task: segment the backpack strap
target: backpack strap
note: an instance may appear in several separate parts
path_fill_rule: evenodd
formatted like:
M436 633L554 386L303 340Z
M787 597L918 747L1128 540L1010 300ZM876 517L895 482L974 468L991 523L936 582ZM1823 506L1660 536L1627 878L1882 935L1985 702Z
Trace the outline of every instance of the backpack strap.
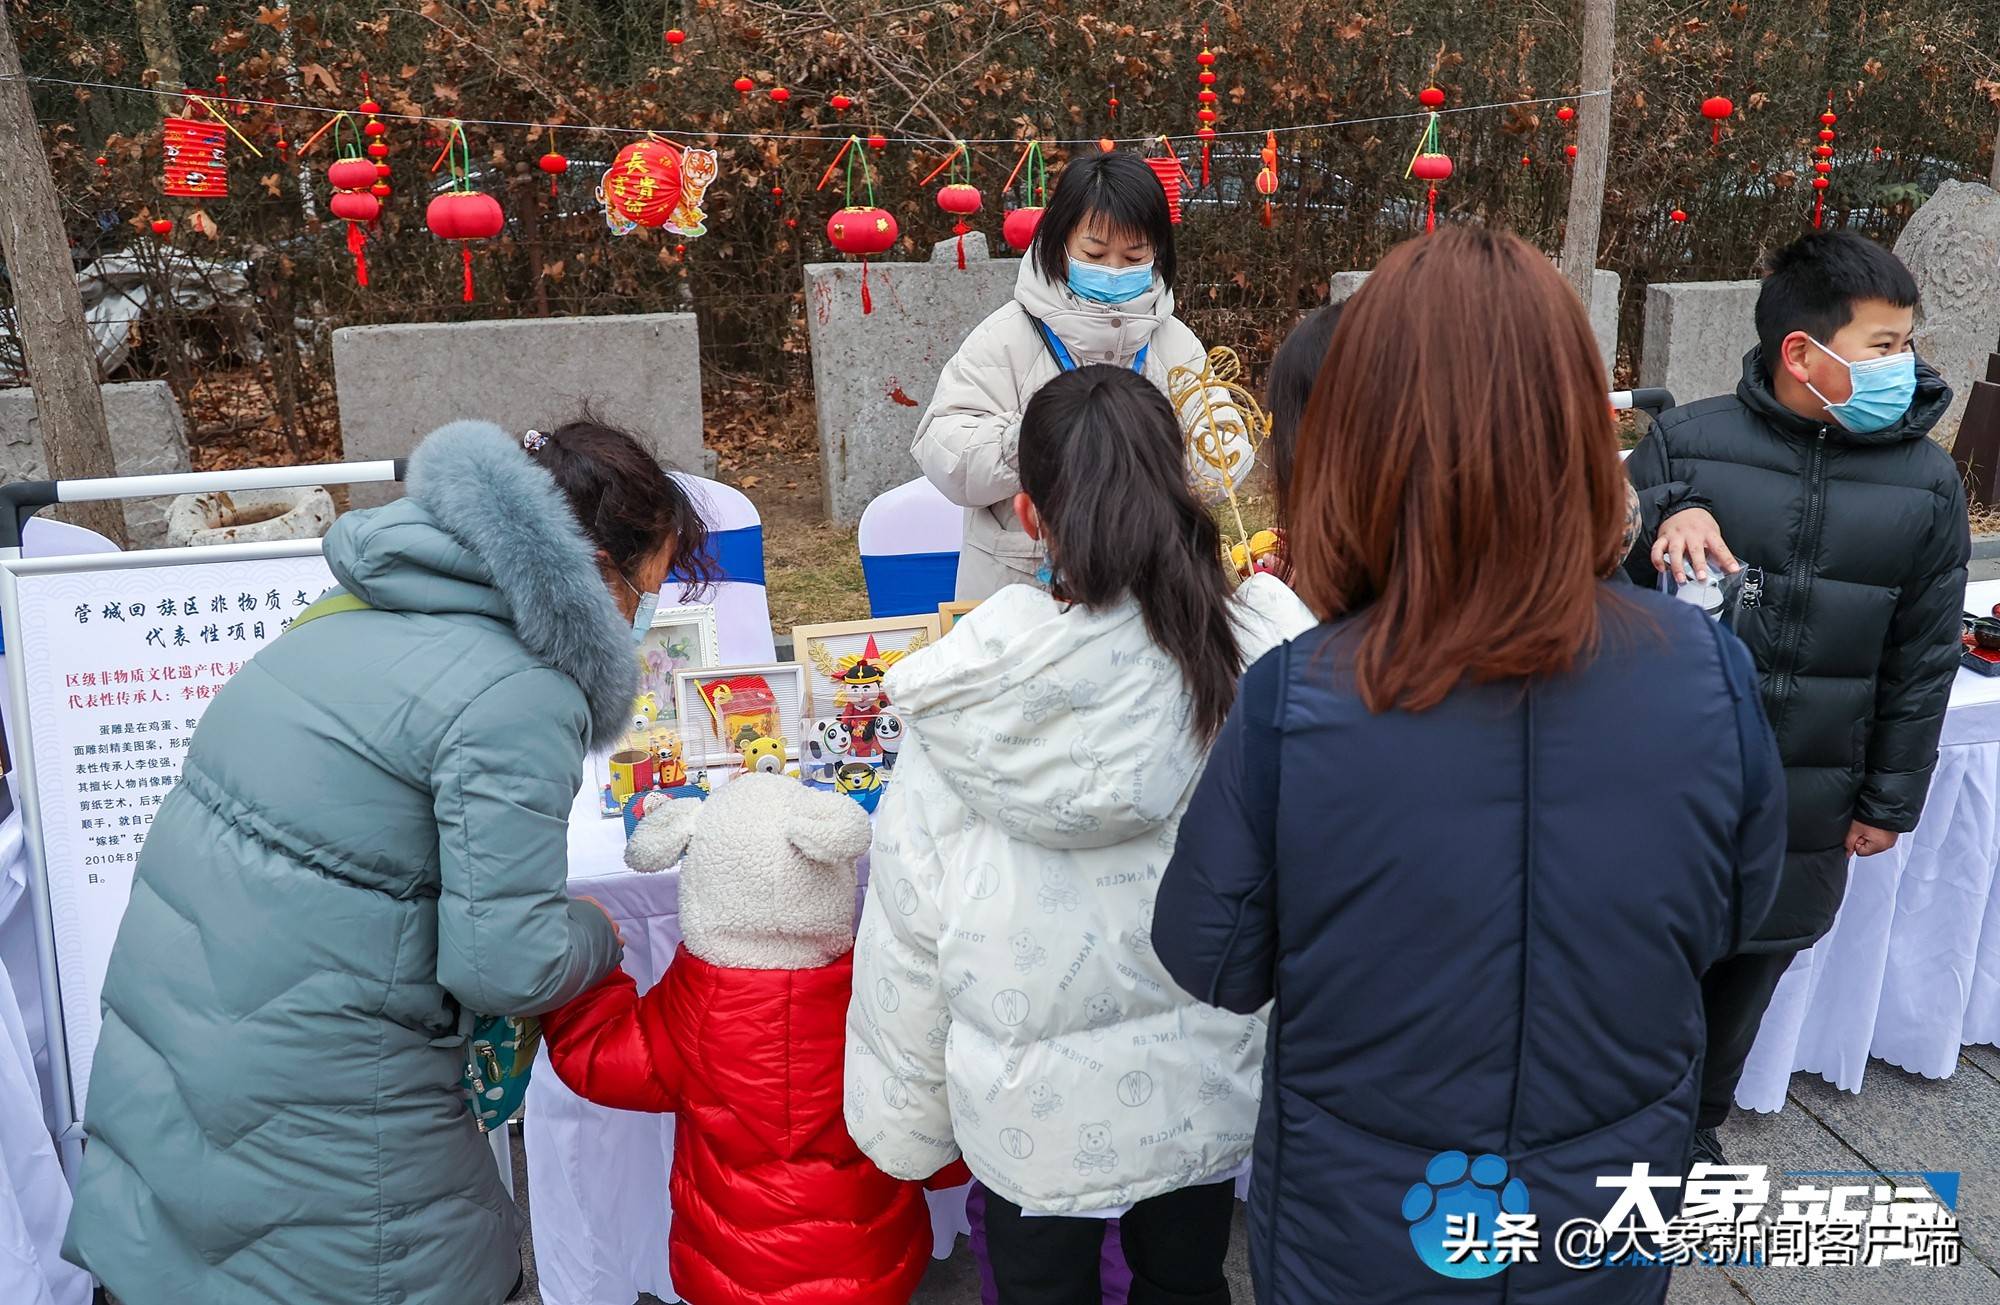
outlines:
M335 590L309 606L293 619L287 630L292 630L326 616L349 612L373 610L370 604L349 593Z

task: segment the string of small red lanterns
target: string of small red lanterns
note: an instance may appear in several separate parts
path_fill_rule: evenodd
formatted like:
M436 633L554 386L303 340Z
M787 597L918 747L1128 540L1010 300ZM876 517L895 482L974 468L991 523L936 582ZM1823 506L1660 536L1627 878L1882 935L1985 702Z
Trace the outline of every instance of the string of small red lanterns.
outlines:
M1447 179L1453 174L1453 162L1442 150L1439 129L1439 112L1446 100L1445 92L1433 85L1421 91L1418 96L1419 103L1430 112L1415 154L1406 170L1406 177L1414 176L1427 183L1427 201L1425 230L1427 234L1435 232L1435 210L1437 195L1437 182Z
M1200 67L1197 117L1200 125L1195 133L1201 144L1201 185L1209 185L1211 171L1211 148L1216 135L1215 123L1219 120L1219 95L1214 88L1219 75L1213 70L1218 58L1211 49L1205 46L1197 56L1197 62Z
M1831 162L1836 134L1833 129L1838 120L1837 115L1832 111L1833 93L1829 90L1827 100L1828 107L1820 116L1821 129L1818 134L1819 144L1815 150L1813 187L1815 191L1814 229L1822 228L1825 195L1830 185Z

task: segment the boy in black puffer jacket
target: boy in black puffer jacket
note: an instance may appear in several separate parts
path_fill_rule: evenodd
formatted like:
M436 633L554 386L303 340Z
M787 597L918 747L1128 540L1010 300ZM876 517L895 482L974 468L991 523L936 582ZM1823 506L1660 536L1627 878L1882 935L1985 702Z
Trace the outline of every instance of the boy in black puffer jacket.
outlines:
M1747 355L1736 393L1671 410L1632 454L1628 468L1645 510L1644 528L1626 566L1634 580L1650 586L1660 571L1707 580L1711 563L1731 578L1729 619L1756 659L1765 703L1786 770L1790 834L1780 895L1748 951L1713 967L1703 982L1709 1029L1695 1158L1720 1161L1716 1138L1765 1009L1790 959L1829 930L1846 889L1848 857L1880 854L1916 825L1924 804L1958 654L1970 535L1962 481L1948 453L1925 437L1947 409L1951 390L1911 349L1918 286L1894 254L1854 234L1814 232L1778 253L1755 308L1759 345Z

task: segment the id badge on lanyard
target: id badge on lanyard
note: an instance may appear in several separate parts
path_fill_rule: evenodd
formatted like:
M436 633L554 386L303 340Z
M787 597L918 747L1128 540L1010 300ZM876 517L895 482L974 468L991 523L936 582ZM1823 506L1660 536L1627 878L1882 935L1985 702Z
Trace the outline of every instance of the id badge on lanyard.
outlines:
M1074 371L1077 366L1071 354L1057 335L1040 319L1034 319L1036 327L1051 355L1063 372ZM1136 373L1143 375L1150 344L1141 346L1130 368Z

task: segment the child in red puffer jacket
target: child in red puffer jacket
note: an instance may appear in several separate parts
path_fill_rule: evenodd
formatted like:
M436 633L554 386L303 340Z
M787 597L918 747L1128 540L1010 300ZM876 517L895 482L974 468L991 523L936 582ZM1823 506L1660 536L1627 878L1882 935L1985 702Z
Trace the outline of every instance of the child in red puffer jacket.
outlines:
M851 986L856 864L869 845L869 822L858 804L775 775L749 774L726 783L709 801L678 800L643 822L627 849L628 865L644 872L681 864L680 911L685 940L662 979L642 996L622 969L542 1020L554 1069L571 1089L601 1106L677 1114L669 1265L676 1288L692 1305L905 1305L925 1271L933 1239L923 1189L968 1182L962 1167L921 1184L892 1179L865 1157L849 1136L842 1115L844 1024Z

